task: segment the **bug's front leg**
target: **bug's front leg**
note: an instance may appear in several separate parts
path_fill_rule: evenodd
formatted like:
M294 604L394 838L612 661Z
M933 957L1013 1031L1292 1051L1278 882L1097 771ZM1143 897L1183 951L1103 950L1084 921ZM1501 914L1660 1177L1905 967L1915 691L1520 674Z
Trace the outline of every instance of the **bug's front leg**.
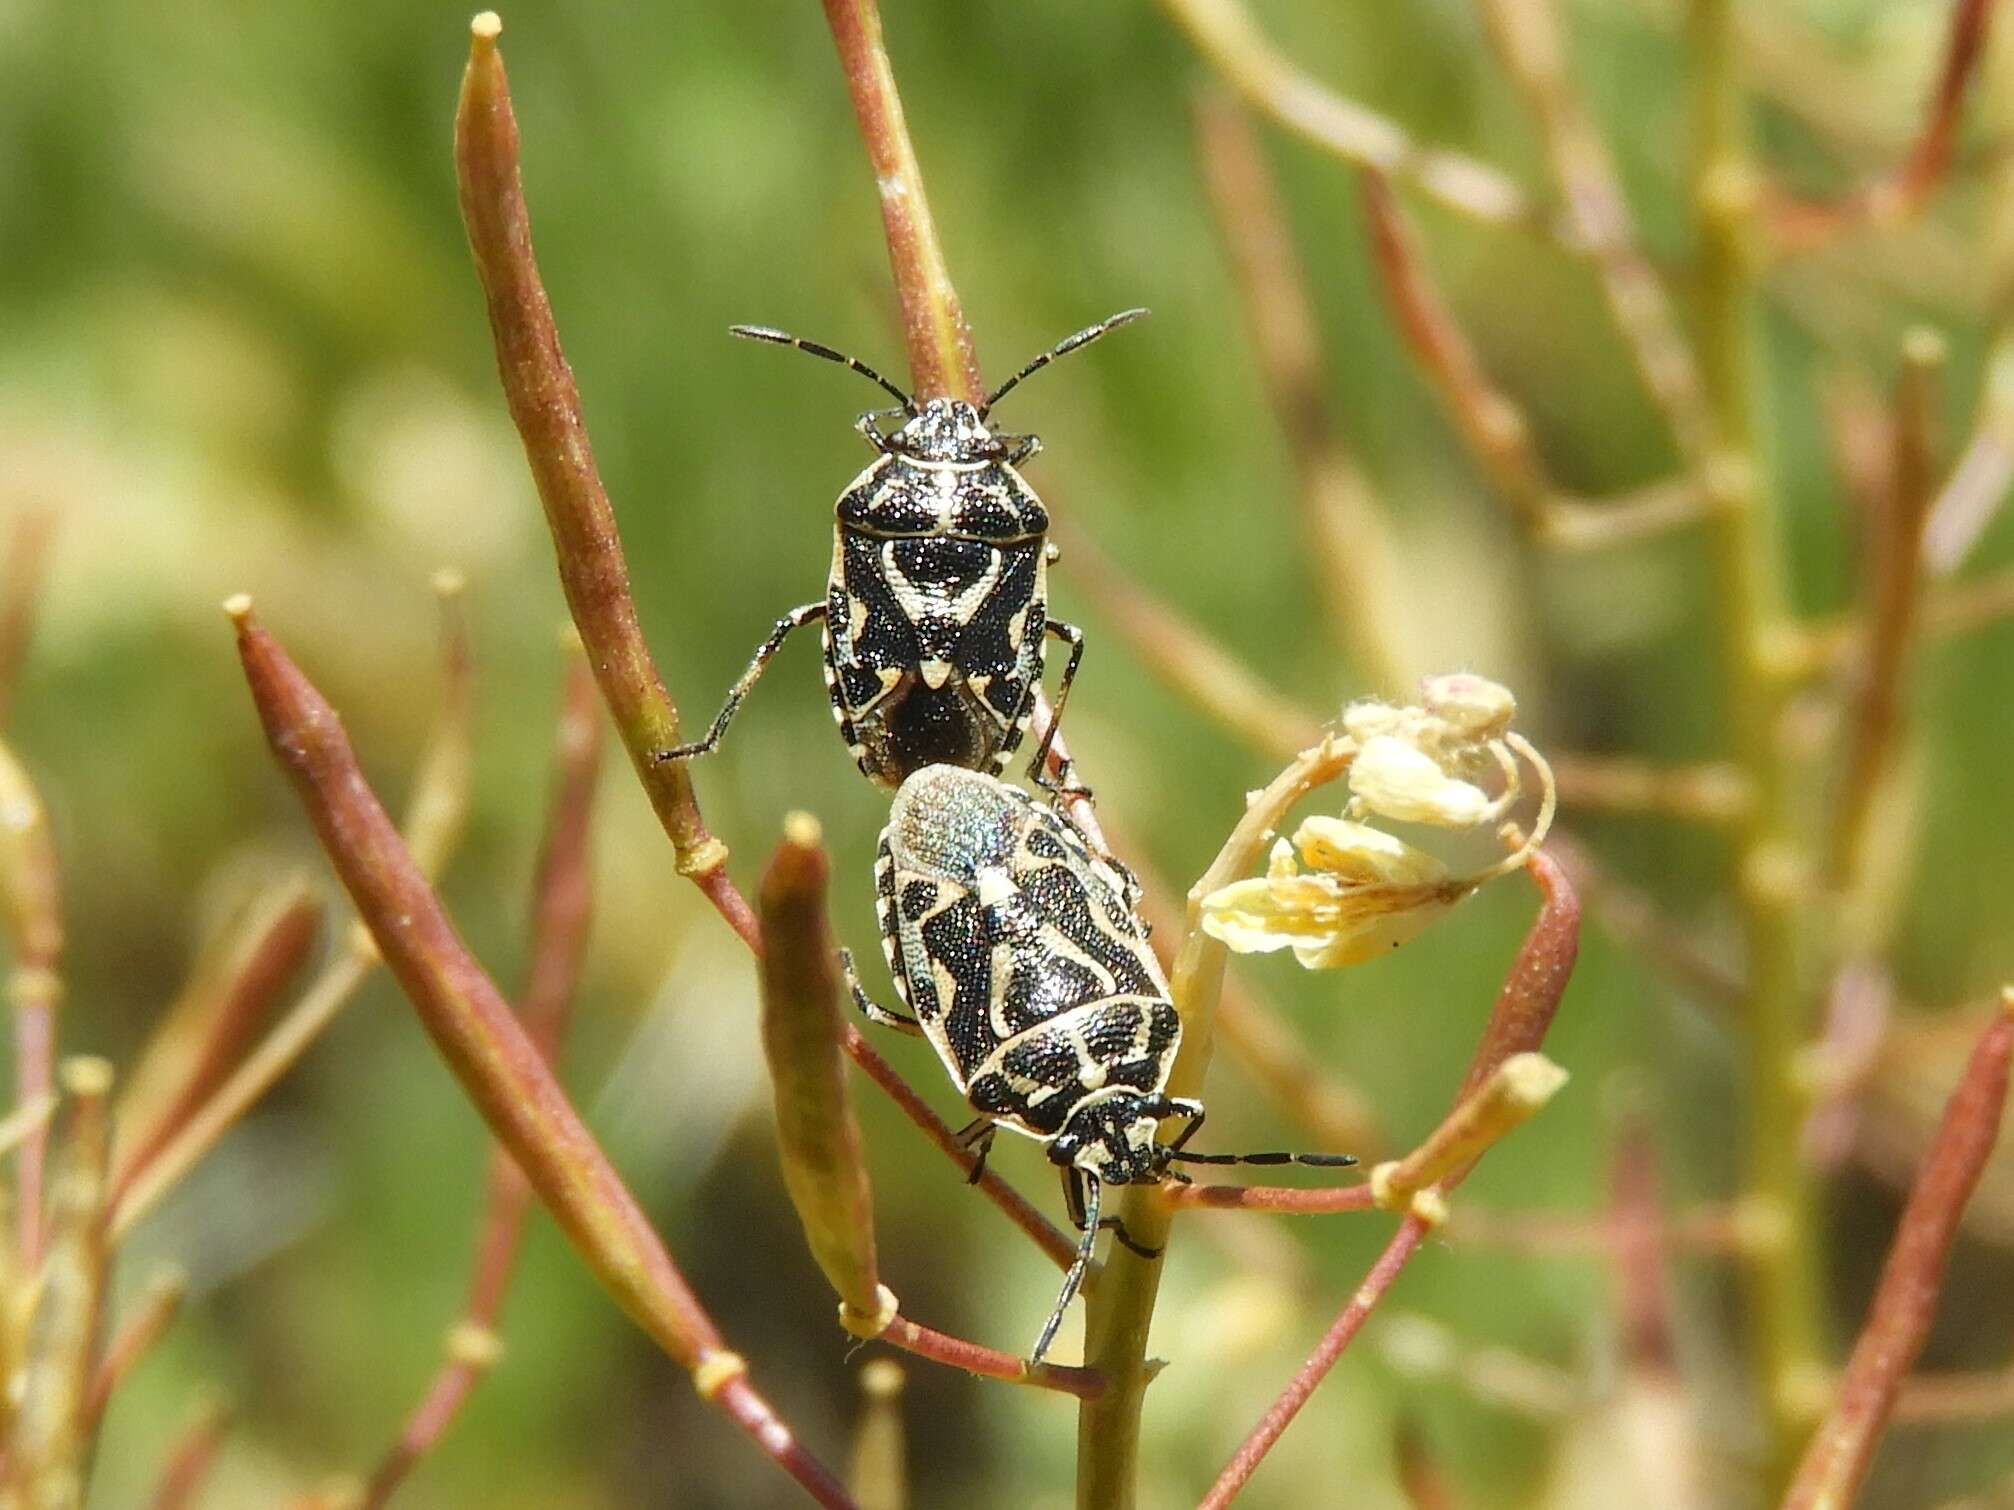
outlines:
M770 635L757 650L748 666L731 690L706 735L698 741L652 752L652 759L660 763L687 759L709 753L717 746L745 697L789 635L795 630L825 617L827 604L821 601L796 608L778 620Z
M1085 1189L1087 1180L1092 1178L1073 1166L1063 1171L1066 1211L1074 1228L1083 1233L1089 1230ZM1097 1230L1110 1230L1118 1242L1136 1255L1149 1260L1158 1259L1164 1251L1161 1247L1149 1248L1131 1237L1121 1217L1115 1215L1098 1219Z
M881 1006L868 995L858 977L852 951L841 947L839 954L845 984L855 1005L871 1022L916 1036L924 1036L924 1031L919 1021L913 1017Z

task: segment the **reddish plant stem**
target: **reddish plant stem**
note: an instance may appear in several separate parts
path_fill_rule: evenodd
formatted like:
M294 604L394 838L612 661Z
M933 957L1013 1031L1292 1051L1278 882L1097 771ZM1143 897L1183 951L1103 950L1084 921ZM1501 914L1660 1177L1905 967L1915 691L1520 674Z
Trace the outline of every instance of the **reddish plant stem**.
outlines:
M1540 912L1527 935L1500 990L1456 1105L1468 1100L1512 1054L1535 1051L1541 1044L1569 980L1578 949L1579 903L1562 869L1541 851L1534 853L1528 866L1543 899ZM1331 1369L1434 1227L1416 1205L1402 1220L1396 1233L1308 1360L1234 1454L1201 1504L1208 1510L1226 1505L1235 1497ZM1473 1163L1456 1170L1430 1190L1443 1196L1454 1189L1474 1167Z
M152 1510L191 1510L221 1446L230 1418L230 1412L221 1405L206 1406L177 1441L166 1462L149 1504Z
M2000 1012L1984 1031L1952 1096L1908 1200L1865 1323L1852 1352L1833 1409L1812 1438L1783 1504L1785 1510L1843 1510L1854 1502L1908 1374L1929 1335L1941 1289L1946 1263L1961 1217L1996 1142L2007 1097L2010 1057L2014 1055L2014 988L2007 989Z
M1259 369L1298 473L1298 501L1330 621L1367 690L1395 695L1409 688L1421 670L1410 651L1409 604L1382 505L1346 442L1327 401L1313 301L1254 128L1242 107L1219 95L1205 95L1196 111L1196 131L1204 181L1220 235L1225 243Z
M518 132L497 39L502 23L486 11L471 24L471 47L456 117L455 152L462 212L494 336L501 382L545 511L566 601L631 762L676 852L679 867L753 948L757 943L752 915L731 888L713 879L725 864L728 851L703 822L684 761L660 761L656 753L680 743L679 718L641 632L614 512L596 467L574 378L567 364L535 257L520 173Z
M875 176L890 261L900 305L915 398L954 397L981 404L986 394L970 333L937 236L886 47L876 0L823 0L856 118Z
M1238 1495L1259 1465L1343 1353L1433 1229L1430 1223L1418 1216L1408 1215L1305 1363L1232 1457L1200 1504L1199 1510L1220 1510Z
M929 1360L972 1374L1071 1394L1080 1399L1096 1398L1104 1388L1103 1378L1094 1369L1044 1363L1031 1366L1026 1359L926 1328L898 1314L877 1339Z
M875 1049L853 1023L841 1023L841 1045L852 1060L952 1162L969 1175L977 1156L959 1144L954 1131ZM1067 1269L1074 1260L1077 1245L995 1172L988 1168L976 1186L1061 1269Z
M213 999L195 1003L198 1020L191 1023L172 1010L149 1048L169 1055L175 1051L167 1036L186 1026L199 1036L189 1047L184 1078L147 1121L119 1138L113 1185L115 1207L135 1180L229 1076L281 992L297 974L317 936L322 910L319 900L301 888L263 916L247 919L252 926L239 951L232 974ZM124 1105L143 1111L138 1094L151 1051L134 1076Z
M156 1278L136 1303L131 1314L118 1326L98 1363L86 1397L83 1419L87 1436L95 1431L117 1389L166 1333L178 1315L187 1292L187 1277L179 1271L170 1271Z
M1669 1376L1676 1371L1676 1360L1669 1304L1669 1225L1664 1217L1655 1149L1649 1131L1635 1115L1626 1115L1618 1122L1609 1161L1609 1251L1615 1310L1621 1322L1624 1356L1632 1368Z
M1901 164L1891 173L1830 203L1778 193L1772 208L1772 228L1778 249L1788 254L1808 250L1845 231L1861 226L1890 227L1921 211L1947 173L1953 157L1962 103L1985 53L1995 0L1955 0L1942 64L1919 134Z
M534 881L531 913L532 951L519 1013L527 1037L547 1063L556 1065L583 967L592 914L590 825L603 746L596 686L583 658L570 657L555 741L556 776ZM377 1510L441 1438L496 1357L495 1329L516 1268L533 1190L506 1149L499 1145L490 1154L484 1211L461 1320L451 1332L447 1356L399 1435L370 1475L356 1510Z
M690 1371L702 1396L723 1406L782 1468L823 1505L850 1503L835 1478L804 1449L745 1379L746 1363L726 1348L714 1323L679 1273L664 1245L492 982L467 950L366 780L335 712L239 599L230 604L246 678L274 754L287 773L383 958L463 1088L614 1300L671 1356Z

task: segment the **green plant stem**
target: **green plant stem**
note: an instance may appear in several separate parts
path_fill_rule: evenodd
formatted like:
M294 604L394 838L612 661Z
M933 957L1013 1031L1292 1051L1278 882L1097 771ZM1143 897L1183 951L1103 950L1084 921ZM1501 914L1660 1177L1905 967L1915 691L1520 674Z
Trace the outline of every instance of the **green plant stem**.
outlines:
M1705 482L1715 509L1709 537L1716 592L1724 719L1755 800L1736 832L1736 883L1748 963L1746 1011L1748 1095L1742 1157L1744 1204L1771 1240L1756 1246L1749 1271L1750 1353L1770 1431L1769 1486L1780 1490L1798 1439L1798 1388L1818 1367L1818 1271L1812 1190L1797 1153L1804 1101L1793 1070L1804 1033L1804 984L1797 912L1803 858L1790 829L1788 777L1778 735L1789 686L1774 664L1785 616L1767 467L1757 445L1754 221L1759 177L1748 156L1745 110L1737 69L1734 0L1692 0L1691 38L1695 82L1691 200L1697 227L1700 366L1711 431Z
M1164 1255L1151 1261L1116 1243L1087 1302L1085 1363L1106 1380L1103 1394L1081 1406L1079 1418L1077 1503L1081 1510L1125 1510L1136 1503L1141 1415L1146 1388L1153 1378L1146 1351L1173 1212L1154 1187L1134 1186L1121 1190L1118 1213L1135 1245ZM1302 796L1342 774L1356 755L1354 743L1328 739L1301 754L1252 801L1208 870L1189 892L1185 935L1170 974L1171 995L1183 1022L1183 1038L1167 1089L1175 1096L1199 1095L1214 1044L1214 1018L1227 958L1225 945L1201 932L1201 898L1250 870L1273 827Z

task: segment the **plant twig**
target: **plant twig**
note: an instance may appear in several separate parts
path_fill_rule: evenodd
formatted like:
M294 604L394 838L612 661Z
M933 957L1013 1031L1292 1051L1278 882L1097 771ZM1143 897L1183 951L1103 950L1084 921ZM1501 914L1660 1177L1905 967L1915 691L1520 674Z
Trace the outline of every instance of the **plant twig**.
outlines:
M5 567L0 569L0 730L7 726L35 627L56 519L53 510L32 506L14 519Z
M1266 685L1245 662L1177 609L1130 578L1089 536L1059 512L1049 531L1061 551L1059 564L1130 648L1165 683L1234 736L1255 749L1284 759L1309 746L1319 737L1320 722L1283 694Z
M1527 866L1542 895L1542 906L1501 988L1456 1103L1468 1101L1516 1056L1537 1051L1553 1019L1577 958L1580 907L1563 870L1540 850L1533 854ZM1427 1192L1435 1199L1414 1199L1397 1231L1307 1361L1234 1454L1201 1504L1219 1508L1234 1498L1343 1353L1415 1253L1445 1215L1444 1198L1475 1167L1472 1160L1455 1166Z
M1447 1215L1433 1190L1473 1164L1485 1151L1543 1107L1567 1080L1566 1072L1539 1053L1521 1052L1506 1059L1471 1093L1463 1097L1426 1139L1402 1158L1375 1166L1366 1184L1347 1187L1306 1188L1169 1182L1161 1187L1164 1198L1175 1207L1259 1210L1308 1214L1377 1209L1425 1212L1437 1225Z
M56 1045L56 1015L63 993L60 965L65 936L61 905L61 878L47 815L31 777L9 747L0 743L0 925L4 925L11 959L6 985L14 1022L16 1108L24 1109L52 1095ZM33 1273L41 1251L45 1122L31 1119L18 1148L14 1197L18 1205L17 1259L25 1272Z
M597 689L581 655L569 656L555 743L555 777L533 888L531 915L532 948L519 1014L527 1037L550 1066L557 1064L585 956L592 911L590 824L603 747ZM490 1155L483 1215L461 1318L449 1331L445 1358L393 1445L377 1462L353 1510L381 1507L443 1435L501 1351L496 1326L514 1273L529 1211L532 1189L507 1150L498 1144Z
M1544 218L1519 186L1499 169L1457 152L1416 143L1399 125L1332 91L1292 65L1259 31L1238 0L1162 0L1163 7L1188 35L1201 55L1250 105L1289 130L1347 162L1374 169L1417 188L1455 210L1487 222L1545 228Z
M6 1484L26 1507L82 1505L93 1437L88 1409L93 1359L100 1328L110 1254L105 1224L112 1068L104 1059L67 1060L62 1069L63 1088L70 1101L69 1119L50 1191L50 1239L24 1355L6 1465Z
M1746 773L1755 806L1733 835L1732 873L1744 934L1748 986L1742 1009L1746 1083L1741 1135L1743 1199L1772 1223L1782 1239L1749 1255L1748 1351L1768 1430L1764 1494L1780 1489L1799 1430L1802 1386L1817 1368L1819 1329L1817 1234L1810 1179L1796 1151L1805 1108L1791 1070L1805 1036L1808 985L1800 956L1798 877L1809 865L1795 838L1791 807L1793 784L1779 736L1788 688L1774 672L1769 653L1787 623L1770 477L1758 438L1755 221L1760 175L1751 157L1734 0L1690 0L1689 35L1693 98L1688 200L1695 218L1700 373L1711 425L1704 481L1716 507L1707 540L1714 582L1722 713L1730 747Z
M937 236L883 36L877 0L824 0L824 10L835 42L855 114L874 173L911 370L914 398L955 397L982 404L985 392L970 333Z
M485 296L506 402L521 438L552 536L562 589L622 742L653 809L673 844L678 866L753 948L758 935L752 913L725 873L727 848L704 824L684 761L659 761L656 753L680 744L679 716L642 636L613 509L596 467L574 378L566 361L535 257L519 168L518 131L498 43L502 22L490 11L471 22L471 45L456 115L455 154L463 218Z
M1954 0L1944 56L1921 130L1902 162L1891 172L1837 200L1824 202L1779 193L1772 207L1772 231L1779 251L1805 251L1855 227L1891 228L1909 219L1926 204L1948 171L1954 153L1961 105L1984 56L1995 0Z
M1784 1510L1843 1510L1854 1502L1909 1371L1930 1333L1949 1251L1965 1207L1996 1142L2007 1096L2010 1056L2014 1056L2014 986L2003 992L2002 1009L1984 1031L1952 1096L1908 1200L1865 1323L1851 1355L1833 1410L1810 1441L1784 1503Z
M1106 1392L1080 1410L1077 1494L1080 1508L1133 1505L1137 1482L1141 1407L1151 1374L1145 1350L1165 1258L1146 1259L1122 1244L1112 1251L1087 1306L1085 1362L1105 1376ZM1253 797L1209 868L1188 893L1182 938L1169 974L1172 999L1183 1022L1183 1039L1167 1085L1171 1095L1194 1095L1199 1091L1213 1048L1215 1010L1227 960L1227 947L1201 930L1201 898L1251 870L1269 833L1307 793L1345 773L1356 756L1353 741L1331 736L1299 754L1264 790ZM1154 1186L1122 1186L1119 1213L1134 1244L1165 1252L1173 1211Z
M1661 279L1641 247L1609 153L1572 84L1552 0L1485 0L1481 8L1497 50L1535 120L1574 240L1589 252L1617 327L1633 357L1645 388L1663 415L1689 468L1697 469L1708 447L1710 432L1699 374Z
M296 876L274 891L255 899L202 954L178 1000L167 1010L127 1080L120 1099L113 1158L114 1205L167 1142L212 1095L241 1059L246 1045L305 960L318 932L323 907L304 879Z
M1260 372L1297 468L1301 511L1331 623L1367 690L1395 694L1409 691L1421 671L1405 648L1410 642L1395 547L1371 485L1345 443L1326 400L1316 313L1259 143L1243 108L1213 92L1200 98L1194 115L1203 175L1219 232L1225 242Z
M1653 814L1713 824L1736 823L1747 816L1751 801L1745 773L1730 763L1714 761L1687 765L1662 765L1630 757L1547 752L1557 785L1561 807L1568 810Z
M1962 564L2003 505L2014 482L2014 331L2000 331L1988 351L1973 431L1959 459L1932 506L1923 541L1926 569L1934 576L1947 576Z
M378 965L378 953L366 929L352 921L340 946L307 985L299 999L204 1099L178 1101L175 1113L183 1120L162 1127L158 1145L142 1167L119 1168L112 1213L113 1238L117 1243L178 1184L305 1054ZM435 716L409 794L403 827L411 852L430 878L442 872L461 833L468 805L473 743L472 672L457 574L442 571L433 581L441 613L441 688Z
M1945 343L1935 332L1918 327L1905 340L1897 397L1893 470L1878 517L1867 528L1863 565L1865 635L1862 661L1852 702L1849 748L1834 814L1832 866L1837 885L1854 902L1867 876L1872 814L1887 790L1901 737L1906 672L1921 620L1924 531L1933 501L1939 379L1945 358Z
M891 1344L918 1356L974 1375L1066 1393L1087 1401L1097 1399L1105 1390L1105 1380L1095 1368L1043 1363L1030 1364L1027 1359L922 1326L897 1312L892 1315L884 1328L873 1334L875 1340Z
M231 1413L221 1402L204 1405L172 1448L149 1503L150 1510L190 1510L213 1464L230 1421Z
M286 772L374 940L445 1061L605 1289L663 1350L690 1372L701 1396L726 1411L771 1459L824 1505L851 1504L836 1480L785 1426L748 1379L746 1361L729 1350L642 1212L489 977L469 954L384 810L371 793L335 712L253 617L243 598L230 604L247 681L274 754Z
M154 1275L113 1334L92 1376L82 1418L85 1432L94 1434L115 1392L172 1326L188 1293L188 1276L178 1268L167 1268Z

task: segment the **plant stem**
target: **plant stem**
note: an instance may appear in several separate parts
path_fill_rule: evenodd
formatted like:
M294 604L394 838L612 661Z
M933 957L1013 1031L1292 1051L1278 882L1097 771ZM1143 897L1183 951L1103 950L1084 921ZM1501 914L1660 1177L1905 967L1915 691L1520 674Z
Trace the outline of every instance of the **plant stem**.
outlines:
M1748 966L1746 1011L1748 1095L1742 1163L1745 1205L1774 1239L1755 1248L1750 1269L1750 1351L1770 1435L1769 1488L1780 1489L1799 1430L1795 1397L1818 1363L1818 1270L1812 1191L1797 1154L1804 1104L1793 1073L1804 1033L1804 982L1796 909L1805 860L1791 833L1788 777L1778 735L1788 689L1773 660L1785 617L1768 470L1757 444L1754 221L1759 179L1749 155L1732 0L1693 0L1690 20L1695 85L1690 197L1697 224L1700 368L1711 428L1704 480L1716 510L1709 533L1717 602L1724 717L1735 757L1747 775L1754 806L1736 831L1734 864Z
M985 393L971 336L937 236L886 47L876 0L824 0L824 8L865 145L875 174L886 239L899 300L915 398L954 397L981 404Z

